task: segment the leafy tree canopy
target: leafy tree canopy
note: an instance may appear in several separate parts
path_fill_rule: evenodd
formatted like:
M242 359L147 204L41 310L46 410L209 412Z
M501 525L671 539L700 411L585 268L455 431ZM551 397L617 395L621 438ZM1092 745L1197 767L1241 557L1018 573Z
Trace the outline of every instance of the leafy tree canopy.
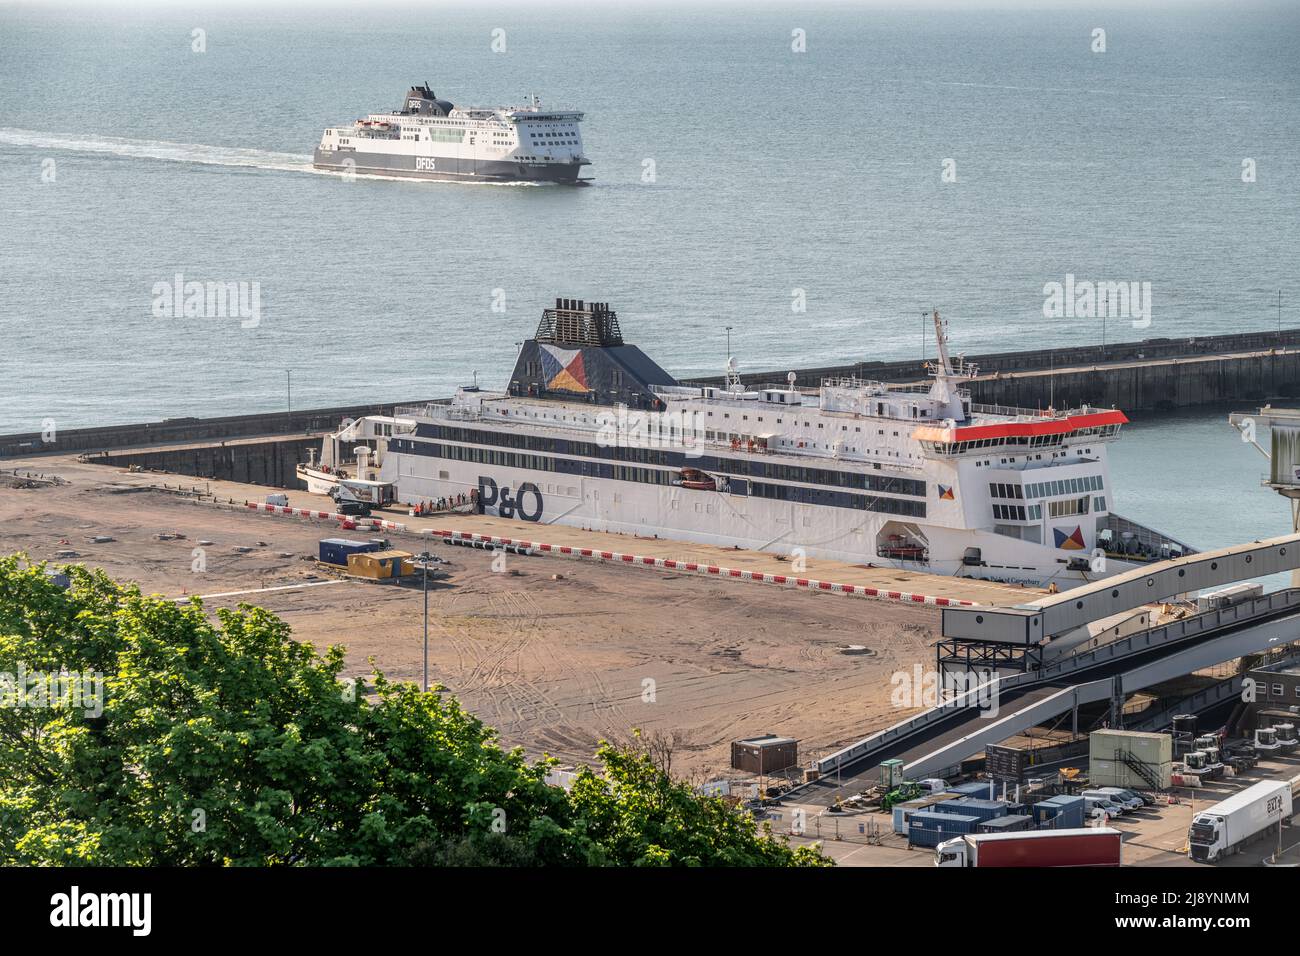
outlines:
M246 605L208 615L196 597L183 604L148 595L78 565L67 569L72 586L61 588L44 570L16 556L0 559L0 805L0 865L827 865L815 849L790 847L748 816L669 777L644 750L601 745L602 771L583 770L571 792L544 784L547 763L528 764L520 750L502 750L492 730L461 708L453 697L386 680L377 670L363 687L341 679L344 649L332 646L323 653L292 639L288 624L265 610Z

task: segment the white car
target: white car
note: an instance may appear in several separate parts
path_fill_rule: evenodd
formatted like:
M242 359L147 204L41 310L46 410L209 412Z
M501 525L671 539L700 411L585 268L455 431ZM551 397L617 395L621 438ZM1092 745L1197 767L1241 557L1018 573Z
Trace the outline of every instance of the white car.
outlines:
M1105 794L1111 797L1113 801L1118 803L1130 812L1143 808L1147 803L1137 794L1130 790L1114 787L1097 788L1098 793Z

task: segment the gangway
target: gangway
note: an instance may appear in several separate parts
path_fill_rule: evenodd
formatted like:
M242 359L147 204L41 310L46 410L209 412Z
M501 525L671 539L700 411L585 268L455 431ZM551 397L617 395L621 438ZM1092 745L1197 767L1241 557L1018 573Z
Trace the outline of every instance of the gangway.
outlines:
M1105 700L1119 687L1127 693L1300 637L1300 588L1291 588L1138 631L1126 637L1016 673L1002 673L929 710L869 736L817 762L820 779L795 789L787 796L797 802L832 802L835 797L864 790L881 759L900 758L910 778L937 775L993 744L1083 705ZM1133 596L1145 591L1162 598L1241 579L1300 567L1300 535L1291 535L1172 560L1013 608L972 608L954 618L944 615L944 636L962 639L974 629L984 635L1007 636L1033 647L1087 624L1089 613L1101 618L1141 605Z

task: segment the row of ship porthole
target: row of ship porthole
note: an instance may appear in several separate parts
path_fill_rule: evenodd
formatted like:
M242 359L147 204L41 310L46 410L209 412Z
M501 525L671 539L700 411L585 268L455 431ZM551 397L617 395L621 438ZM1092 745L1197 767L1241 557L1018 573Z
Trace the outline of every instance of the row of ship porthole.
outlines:
M1084 601L1076 601L1076 609L1081 610L1084 608ZM1147 578L1147 587L1153 587L1155 583L1154 578ZM1120 593L1118 589L1113 589L1111 593L1112 598L1118 598ZM1279 556L1284 557L1287 553L1287 549L1283 547L1279 549ZM1218 570L1218 561L1211 562L1211 570ZM977 624L983 624L983 615L977 615L976 620ZM1252 563L1253 559L1253 555L1246 555L1245 560L1246 563ZM1178 574L1179 578L1185 576L1185 569L1179 569ZM1038 619L1032 619L1031 624L1037 625Z

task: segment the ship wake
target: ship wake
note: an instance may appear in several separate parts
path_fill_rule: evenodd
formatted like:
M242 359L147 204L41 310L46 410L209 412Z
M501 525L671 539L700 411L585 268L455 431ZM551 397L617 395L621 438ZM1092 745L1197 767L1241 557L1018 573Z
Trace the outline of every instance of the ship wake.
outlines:
M313 172L310 154L279 153L263 150L150 140L52 133L10 128L0 128L0 144L37 149L67 151L162 161L298 172Z
M288 172L337 177L344 175L336 171L313 168L311 154L284 153L256 149L125 138L52 133L12 128L0 127L0 145L30 148L36 150L54 150L167 162L246 168L279 172ZM433 181L404 177L357 173L354 178L395 181L425 184ZM545 183L487 183L481 182L460 183L464 185L516 185L529 186L550 185Z

